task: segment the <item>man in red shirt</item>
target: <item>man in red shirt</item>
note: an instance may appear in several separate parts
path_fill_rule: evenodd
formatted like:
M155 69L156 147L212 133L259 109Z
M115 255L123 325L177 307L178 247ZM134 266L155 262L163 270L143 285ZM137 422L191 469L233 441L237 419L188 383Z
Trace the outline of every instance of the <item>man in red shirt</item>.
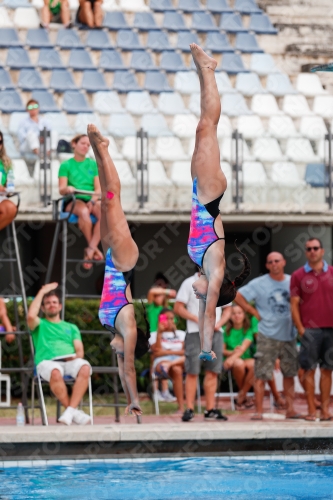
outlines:
M314 376L316 366L319 362L321 370L320 388L321 392L321 420L332 420L333 418L329 413L329 405L332 380L333 360L333 267L328 265L323 258L325 251L320 240L316 238L311 238L306 242L305 249L308 262L292 274L290 286L291 292L291 309L293 320L301 338L301 346L299 361L301 368L305 370L304 383L308 405L308 413L305 420L316 421L316 414Z

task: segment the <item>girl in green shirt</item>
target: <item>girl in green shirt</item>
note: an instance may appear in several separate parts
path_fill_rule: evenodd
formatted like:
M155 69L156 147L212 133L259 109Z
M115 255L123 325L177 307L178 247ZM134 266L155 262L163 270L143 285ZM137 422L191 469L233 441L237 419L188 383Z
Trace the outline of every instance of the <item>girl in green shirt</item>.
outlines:
M7 226L13 221L15 217L17 212L17 208L15 204L5 197L3 196L6 191L7 177L8 173L12 168L11 159L7 156L5 148L3 134L0 130L0 231Z
M88 269L92 268L92 263L87 261L105 259L102 253L98 248L100 237L101 203L99 200L101 190L96 161L86 157L90 147L90 142L87 134L81 134L73 138L71 145L74 153L74 157L62 163L60 167L58 175L59 179L59 193L64 196L76 193L75 197L76 201L73 209L73 213L78 216L78 224L87 242L87 246L84 251L84 257L83 268ZM64 210L68 212L72 209L73 202L70 201L64 204ZM97 222L93 225L90 215L96 216ZM79 191L86 191L94 192L94 195L76 192Z
M236 403L238 408L242 408L243 405L248 408L254 404L245 398L247 393L254 384L254 360L251 356L250 347L254 341L252 328L249 320L243 309L237 305L233 305L230 320L226 328L226 332L224 340L224 348L223 355L227 358L224 362L224 369L227 370L231 369L239 390Z

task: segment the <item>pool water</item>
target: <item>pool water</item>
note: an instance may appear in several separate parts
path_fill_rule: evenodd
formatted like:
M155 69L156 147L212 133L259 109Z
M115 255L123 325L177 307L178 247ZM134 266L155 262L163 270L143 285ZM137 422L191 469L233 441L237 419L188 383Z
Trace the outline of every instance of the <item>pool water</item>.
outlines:
M117 500L137 499L148 500L190 500L194 499L207 500L217 499L258 500L281 500L307 499L333 500L333 461L297 462L264 460L243 460L210 457L206 458L167 459L144 462L140 461L98 462L62 466L50 465L35 467L11 467L0 469L0 500L33 499L54 500L59 499L74 500L104 499Z

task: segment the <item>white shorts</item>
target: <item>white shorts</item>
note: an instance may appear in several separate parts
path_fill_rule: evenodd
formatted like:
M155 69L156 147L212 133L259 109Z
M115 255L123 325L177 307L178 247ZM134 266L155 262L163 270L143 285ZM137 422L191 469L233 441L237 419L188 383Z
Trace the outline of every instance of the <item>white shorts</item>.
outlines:
M86 365L90 366L89 362L81 358L77 358L68 362L47 360L40 362L37 366L37 372L45 381L50 382L51 374L54 369L59 370L63 377L67 375L75 379L77 376L81 368ZM90 368L90 374L93 372Z

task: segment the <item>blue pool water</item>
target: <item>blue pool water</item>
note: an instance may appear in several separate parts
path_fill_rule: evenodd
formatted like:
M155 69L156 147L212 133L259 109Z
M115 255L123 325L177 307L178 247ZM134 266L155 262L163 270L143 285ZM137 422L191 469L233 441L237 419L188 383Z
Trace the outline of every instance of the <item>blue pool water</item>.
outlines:
M177 460L166 459L146 462L96 463L69 465L65 466L15 467L0 469L0 500L32 499L55 500L59 499L74 500L106 499L115 500L139 499L146 500L191 500L195 499L206 500L218 499L229 500L282 500L307 499L333 500L333 461L313 462L296 462L261 460L233 460L213 458L192 458Z

